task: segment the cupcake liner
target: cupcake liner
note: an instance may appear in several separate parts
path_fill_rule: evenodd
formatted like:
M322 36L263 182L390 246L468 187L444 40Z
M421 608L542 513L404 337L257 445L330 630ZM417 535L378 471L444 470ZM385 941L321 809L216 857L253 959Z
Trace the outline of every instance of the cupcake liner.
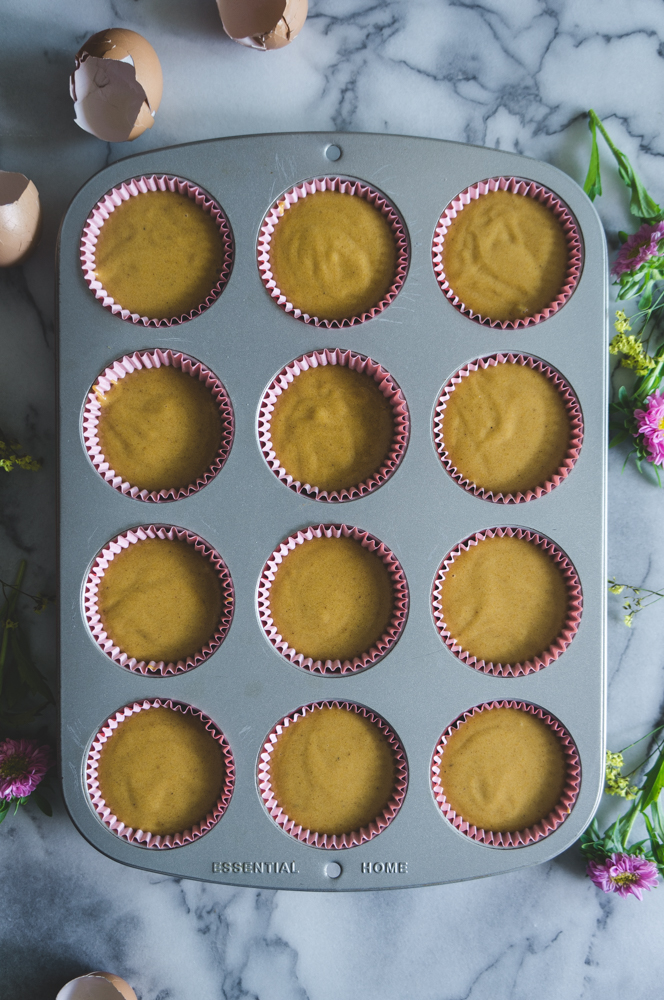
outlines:
M378 488L394 474L405 453L409 437L410 423L406 400L400 388L389 373L372 359L348 350L328 349L301 356L282 369L269 385L261 400L258 419L259 440L263 457L276 476L294 492L306 495L316 500L330 502L343 502L364 496ZM355 486L333 491L325 491L309 484L294 480L280 463L273 449L271 434L271 419L277 400L301 372L327 364L347 367L373 378L392 407L394 420L394 435L391 449L382 465L372 476Z
M578 751L570 735L558 720L537 706L520 701L508 700L487 702L460 715L442 734L436 747L431 766L431 782L434 795L442 813L459 832L487 846L508 848L521 847L541 840L560 826L570 813L577 799L581 781L581 767ZM447 801L440 780L440 763L448 737L468 719L482 712L494 708L514 708L528 712L548 725L559 739L565 756L567 771L567 778L560 802L550 814L531 827L521 831L504 833L484 830L470 824L455 812Z
M149 524L139 526L117 536L108 543L96 557L85 582L84 593L85 618L93 638L101 650L117 664L134 672L149 676L173 676L193 669L209 658L221 644L228 633L234 613L234 591L230 573L221 556L201 537L187 530L171 526ZM220 581L224 597L222 613L213 636L201 650L176 663L160 661L138 661L124 653L104 630L98 608L97 598L99 585L107 567L114 557L130 545L148 538L155 538L184 541L191 545L212 564Z
M261 278L270 295L285 312L306 323L329 328L339 328L353 326L373 318L385 309L394 300L404 283L409 263L408 241L404 224L396 210L384 195L368 184L355 180L333 176L325 176L306 181L281 195L269 211L261 227L258 244L258 264ZM397 263L395 276L392 285L383 299L369 311L339 320L327 320L304 313L288 300L278 287L270 269L270 246L272 233L287 210L300 199L325 190L335 191L362 197L382 213L389 223L397 246Z
M576 463L583 441L583 420L580 406L574 391L560 373L543 361L529 355L508 353L479 358L469 363L455 373L443 389L436 405L433 430L436 448L444 468L455 481L468 492L482 499L497 503L512 504L530 501L549 493L567 477ZM446 405L455 387L472 372L505 363L525 365L542 374L553 384L562 397L570 423L570 443L563 462L554 475L542 485L523 493L495 493L475 484L454 467L446 450L443 437L443 422Z
M383 543L367 531L347 525L319 524L307 528L292 535L279 545L266 562L260 577L258 588L258 609L260 621L267 638L279 653L296 666L315 674L343 676L360 672L372 666L384 657L395 645L405 625L408 613L409 597L405 574L394 553ZM314 660L290 647L280 634L271 617L270 590L283 559L297 546L313 539L322 537L333 538L351 538L359 542L362 546L380 557L389 570L394 596L392 617L387 630L372 648L352 660Z
M476 322L493 328L512 329L533 325L547 319L554 314L569 300L579 281L583 262L582 240L580 231L570 210L552 191L533 181L512 177L495 177L470 186L459 194L447 207L440 218L436 227L432 249L433 265L440 288L452 304L462 313ZM466 205L487 193L495 190L502 190L536 199L551 210L561 225L567 240L569 253L568 266L563 287L553 301L544 309L535 315L508 321L493 320L478 314L460 300L448 283L443 266L442 256L445 237L453 221Z
M537 672L559 658L569 645L577 631L581 619L583 602L580 580L575 568L565 553L550 539L528 529L508 527L497 527L478 532L457 545L446 557L436 573L432 595L432 606L435 623L441 637L450 651L460 660L478 671L496 676L515 677ZM568 593L568 606L565 624L561 632L548 649L531 660L515 664L488 663L477 658L462 648L448 630L439 604L442 584L455 559L464 551L486 539L506 536L532 542L553 559L564 578Z
M93 808L106 827L113 833L131 843L154 849L166 849L183 846L205 835L222 817L231 799L235 781L235 765L230 746L222 732L208 716L191 706L167 699L156 699L137 701L121 709L107 720L96 735L89 750L85 766L86 786ZM128 827L111 812L100 791L98 777L98 763L103 745L111 737L121 723L135 713L159 707L164 707L199 718L205 725L206 730L221 744L224 757L225 773L224 787L215 807L202 821L191 828L179 833L164 835L155 835L148 831L138 830Z
M258 768L258 782L260 794L269 815L287 833L295 839L309 846L326 849L341 849L358 846L378 836L392 821L400 809L405 797L408 783L408 770L405 752L397 735L383 718L362 705L347 701L333 699L305 705L282 719L270 732L261 751ZM395 763L395 785L392 797L382 813L367 826L357 831L337 835L320 833L299 826L287 816L273 795L270 777L270 763L273 750L283 730L307 714L326 707L336 707L352 711L362 715L377 726L393 748Z
M199 315L219 297L229 279L233 264L234 248L230 225L221 207L203 189L184 179L175 176L154 174L129 179L107 193L95 206L84 225L80 246L80 258L84 278L96 298L115 315L119 315L123 320L154 327L170 327L194 318ZM202 303L187 313L166 319L152 318L133 313L114 300L95 277L96 259L96 244L101 228L112 212L131 197L137 197L146 192L167 191L187 196L213 218L221 235L224 245L224 260L218 280Z
M231 450L234 434L234 415L230 400L223 385L217 377L199 361L185 354L168 350L156 349L152 351L126 355L117 360L98 377L87 398L83 416L83 434L86 451L94 467L107 483L119 492L138 500L155 503L178 500L191 495L209 483L223 467ZM102 408L98 396L107 392L122 378L135 371L142 369L158 368L162 365L180 369L203 383L209 388L218 407L222 420L222 436L220 446L212 463L203 475L186 487L150 491L134 486L115 473L103 454L97 434L99 418Z

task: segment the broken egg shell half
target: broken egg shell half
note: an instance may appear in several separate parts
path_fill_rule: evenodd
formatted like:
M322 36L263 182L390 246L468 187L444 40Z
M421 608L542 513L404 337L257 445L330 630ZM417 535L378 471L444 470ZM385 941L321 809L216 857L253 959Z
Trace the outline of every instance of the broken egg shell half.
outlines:
M41 228L41 210L38 192L34 184L24 174L0 170L0 267L9 267L23 262L37 245Z
M101 972L94 972L84 976L80 977L69 982L57 994L56 1000L122 1000L137 1000L135 992L124 979L111 973Z
M308 0L244 0L243 4L234 0L217 0L217 4L224 29L232 39L243 45L264 51L285 47L298 35L304 24L308 13Z
M163 92L163 75L157 54L148 41L135 31L115 28L102 31L90 37L76 55L74 71L70 79L70 93L74 102L76 124L106 142L132 141L153 125Z

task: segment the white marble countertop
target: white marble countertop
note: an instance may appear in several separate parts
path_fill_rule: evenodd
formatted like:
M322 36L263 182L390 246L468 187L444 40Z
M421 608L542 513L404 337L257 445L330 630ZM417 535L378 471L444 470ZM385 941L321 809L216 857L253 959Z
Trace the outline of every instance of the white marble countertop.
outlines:
M309 18L299 38L285 50L264 55L233 44L222 33L213 0L92 0L88 3L0 0L1 168L25 172L39 188L45 211L41 247L23 267L0 271L0 427L45 459L42 472L0 474L0 577L11 576L21 555L29 559L28 589L55 589L54 322L54 246L60 219L77 188L103 165L134 152L198 139L254 132L328 129L404 133L484 144L551 161L582 183L591 146L583 111L595 107L658 201L664 198L662 106L664 9L660 0L484 0L312 0ZM647 894L642 903L603 895L587 880L576 848L540 867L488 880L407 891L325 894L240 890L155 876L121 866L94 851L75 831L60 801L51 820L29 807L0 827L0 998L50 1000L69 978L102 967L130 980L142 1000L250 1000L402 1000L653 997L660 994L664 962L664 887ZM105 145L74 125L67 80L76 50L91 33L109 26L131 27L148 37L162 61L166 88L154 128L131 144ZM664 615L644 612L630 631L622 624L619 601L611 597L609 611L609 746L617 750L658 723L663 697ZM664 587L664 495L614 453L610 473L609 572L637 584ZM626 192L606 157L604 198L597 205L610 234L629 227ZM51 678L55 673L55 615L52 608L32 623L31 641L36 661Z

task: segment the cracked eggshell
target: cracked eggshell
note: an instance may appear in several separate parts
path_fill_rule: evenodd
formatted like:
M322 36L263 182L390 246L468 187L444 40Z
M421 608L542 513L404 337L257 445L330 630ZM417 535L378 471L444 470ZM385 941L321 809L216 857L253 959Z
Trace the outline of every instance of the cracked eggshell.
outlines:
M264 51L283 47L295 38L305 23L308 10L308 0L217 0L217 4L224 29L231 38L241 44Z
M8 267L18 264L27 258L37 244L41 227L41 210L38 192L34 184L24 174L5 171L0 171L0 267Z
M56 1000L137 1000L135 992L124 979L111 973L101 972L94 972L69 982L57 994Z
M136 32L126 29L113 28L98 32L85 43L76 55L74 71L70 79L70 93L74 102L77 125L104 141L116 142L133 140L153 125L155 114L160 104L163 90L163 75L157 54L148 41Z

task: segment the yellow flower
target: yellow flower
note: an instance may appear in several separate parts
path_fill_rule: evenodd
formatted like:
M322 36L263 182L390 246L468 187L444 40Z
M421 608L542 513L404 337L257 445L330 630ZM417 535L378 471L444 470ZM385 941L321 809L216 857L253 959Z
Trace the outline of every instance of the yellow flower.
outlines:
M616 318L614 324L614 326L617 332L623 334L632 329L628 319L624 311L620 310L616 312Z

